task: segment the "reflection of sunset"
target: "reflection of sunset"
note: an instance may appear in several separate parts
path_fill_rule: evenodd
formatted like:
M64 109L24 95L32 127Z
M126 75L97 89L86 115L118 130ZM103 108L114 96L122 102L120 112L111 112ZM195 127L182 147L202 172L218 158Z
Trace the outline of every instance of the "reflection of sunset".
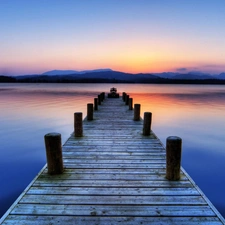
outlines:
M133 103L136 104L136 103L141 104L141 116L143 117L143 112L152 112L153 116L153 125L162 126L172 123L177 124L182 124L185 126L189 126L188 121L196 120L196 126L199 121L207 120L216 110L217 112L217 118L214 122L219 124L219 120L223 118L223 113L222 108L220 113L218 113L218 107L221 108L221 102L222 99L217 98L219 94L214 96L209 94L199 92L201 93L195 94L189 93L156 93L140 94L134 93L130 94L130 97L133 98ZM225 91L221 94L223 94L223 100L225 97ZM223 108L225 109L225 105Z
M117 84L116 86L119 92L126 91L133 100L133 104L141 104L141 115L143 118L143 113L148 111L153 113L153 127L164 126L173 123L186 124L193 119L196 122L205 120L214 113L214 109L217 110L217 118L215 122L224 116L219 113L218 109L225 110L221 103L225 97L225 92L223 87L217 87L219 93L211 93L211 89L206 86L195 88L196 86L152 85L140 84L136 85L132 84ZM43 84L45 85L28 85L25 90L16 89L17 94L11 94L11 91L5 91L1 93L1 101L4 106L1 111L2 118L16 118L11 107L17 107L16 116L35 120L38 118L42 118L46 123L50 119L55 118L55 123L61 124L59 117L66 118L67 123L73 123L73 113L79 111L83 112L84 118L86 115L86 104L89 102L93 102L94 97L102 91L107 92L112 85L110 84L104 84L104 91L101 84L83 84L82 86L74 84L62 85L53 84L49 85ZM44 86L48 87L48 91L43 89Z

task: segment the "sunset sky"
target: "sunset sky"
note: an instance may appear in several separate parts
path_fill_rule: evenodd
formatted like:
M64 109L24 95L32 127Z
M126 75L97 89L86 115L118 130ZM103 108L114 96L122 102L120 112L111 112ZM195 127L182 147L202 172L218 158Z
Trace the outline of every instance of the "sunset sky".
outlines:
M114 70L133 73L142 72L150 72L154 73L168 71L177 72L202 71L217 74L225 71L225 0L28 0L0 0L0 75L39 74L49 70L58 69L85 70L103 68L110 68Z

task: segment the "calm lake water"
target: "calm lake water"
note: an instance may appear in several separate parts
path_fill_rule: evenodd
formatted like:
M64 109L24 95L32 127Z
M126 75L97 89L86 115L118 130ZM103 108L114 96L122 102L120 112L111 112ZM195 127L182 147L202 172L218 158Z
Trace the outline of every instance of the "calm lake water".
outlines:
M99 93L104 91L107 93L113 85L111 84L0 84L0 172L0 217L5 212L46 163L44 140L44 134L51 132L58 132L62 134L62 141L65 142L73 130L73 116L74 112L83 112L83 116L86 116L86 105L94 99ZM182 166L188 173L221 213L225 217L225 86L204 85L174 85L128 84L114 84L117 88L119 93L126 92L133 98L133 103L141 103L141 117L146 110L152 112L153 116L152 129L165 145L167 137L173 135L181 137L183 141Z

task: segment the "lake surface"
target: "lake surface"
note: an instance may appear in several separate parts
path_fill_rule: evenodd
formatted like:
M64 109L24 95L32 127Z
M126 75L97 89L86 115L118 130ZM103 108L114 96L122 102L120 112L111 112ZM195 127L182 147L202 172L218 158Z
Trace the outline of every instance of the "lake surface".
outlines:
M73 118L74 112L83 112L83 116L86 116L86 111L87 103L93 103L93 99L101 92L108 92L111 87L115 86L120 94L124 92L128 93L133 99L133 103L141 103L141 117L146 110L152 112L153 116L152 129L165 145L167 137L173 135L181 137L183 141L182 158L182 166L189 174L206 195L221 213L225 218L225 97L225 86L205 85L178 85L134 84L0 84L0 172L0 217L4 213L32 180L46 163L45 149L44 144L44 134L51 132L59 132L62 136L62 142L65 142L73 130Z

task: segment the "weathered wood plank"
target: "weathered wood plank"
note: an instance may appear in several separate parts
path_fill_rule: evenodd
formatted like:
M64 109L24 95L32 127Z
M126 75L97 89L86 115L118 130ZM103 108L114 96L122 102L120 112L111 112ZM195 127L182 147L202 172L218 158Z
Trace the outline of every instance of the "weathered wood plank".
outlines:
M87 204L90 205L99 205L97 204L106 205L144 205L200 205L208 205L201 196L138 196L105 196L100 194L96 196L89 195L91 196L81 195L83 196L77 195L32 195L30 194L23 197L19 203L26 203L31 204L29 203L44 204L57 204L72 205L70 204L79 205Z
M85 146L73 145L64 145L63 148L64 151L68 152L72 151L73 152L79 151L92 152L103 152L104 155L104 152L108 152L108 151L116 153L117 152L137 152L135 153L143 152L150 153L159 151L159 155L161 152L165 152L165 149L160 146L160 147L155 145L141 146L121 146L123 147L116 145L110 146L102 145L97 147L97 145L89 145Z
M109 188L97 187L99 188L91 187L40 187L36 187L32 186L28 191L27 194L46 195L52 194L55 195L70 195L74 194L79 195L115 195L119 196L124 195L138 195L142 196L149 195L147 196L158 195L175 195L173 196L182 195L189 195L187 196L194 195L198 196L200 195L198 191L194 188L193 187L185 188L153 188L146 187L146 188L141 187L139 188L126 187L124 188L114 188L116 187Z
M66 144L69 142L66 142L63 146L64 151L66 151L72 149L89 149L100 150L100 151L105 149L106 146L108 150L116 150L118 147L118 151L125 151L128 149L138 150L147 151L154 151L158 149L166 151L165 150L160 142L156 142L158 143L151 143L151 142L147 145L141 146L143 145L139 145L137 149L137 145L129 145L125 146L115 145L110 146L106 145L91 145L91 144L86 146L72 145Z
M114 164L112 163L121 164L134 164L132 163L140 164L144 163L145 164L151 164L149 163L156 164L165 164L165 158L163 159L126 159L128 160L124 159L125 160L121 159L114 160L106 159L100 159L96 158L90 159L88 161L88 159L64 158L64 162L67 163L91 163L108 164Z
M107 174L101 173L103 174L97 173L71 173L67 173L58 175L54 175L54 177L48 174L42 174L38 177L41 179L57 180L55 179L64 180L74 180L78 179L83 180L113 180L138 181L166 181L165 174L158 174L156 171L153 175L153 173L149 174L129 174L111 173ZM181 181L186 181L188 180L186 176L182 176L181 179Z
M95 159L102 160L108 160L106 159L114 160L118 160L119 157L121 161L122 160L131 160L129 159L136 160L149 160L149 158L156 160L165 160L165 154L154 155L146 156L140 155L136 156L131 153L129 153L125 155L117 155L107 154L109 155L102 154L104 155L94 154L90 155L86 154L73 154L69 153L71 154L64 154L63 157L65 159L78 159L97 160Z
M164 155L166 154L164 149L160 148L154 148L150 150L149 148L136 148L136 150L131 148L126 148L122 150L123 149L117 148L119 149L113 148L107 148L103 147L97 150L95 146L83 146L79 148L78 146L72 146L74 147L69 147L64 150L64 155L68 155L70 154L75 155L79 154L92 155L98 154L99 155L128 155L126 154L135 155L141 155L145 156L158 155ZM64 147L62 148L65 149Z
M115 174L113 173L128 174L164 174L165 176L165 168L150 168L146 169L140 168L123 168L119 169L119 168L114 169L112 168L108 169L104 168L98 169L100 168L89 168L81 169L77 168L76 170L72 169L65 169L64 172L66 174L94 174L92 173L99 174ZM45 169L42 174L47 174L47 169ZM182 172L181 172L182 174L184 173Z
M160 153L160 150L153 152L144 152L124 151L115 151L117 152L107 151L103 152L97 151L93 151L89 152L85 151L79 151L76 150L72 151L68 151L63 153L64 158L67 157L76 157L80 156L85 157L90 157L94 156L105 157L110 158L108 157L120 158L124 156L129 156L144 157L149 159L150 158L158 156L164 156L165 158L165 151L161 151Z
M177 181L171 182L164 180L166 181L153 181L137 180L139 181L131 180L83 180L79 179L75 180L67 180L61 179L63 180L57 179L43 179L39 178L33 185L34 186L43 186L41 187L50 186L56 186L60 187L64 186L83 187L110 187L108 188L115 187L150 187L154 188L161 187L193 187L193 185L188 181Z
M91 144L104 145L116 144L119 145L132 145L136 146L140 145L140 144L144 146L148 146L149 145L149 141L150 140L146 139L141 140L141 139L134 140L134 138L130 139L124 139L118 138L118 140L113 139L113 140L109 138L92 138L92 139L87 137L86 140L83 136L82 138L76 139L74 139L72 138L67 141L67 145L72 144L70 145L79 144L77 145L84 144L88 145ZM153 140L152 143L158 143L158 140Z
M133 164L127 163L122 164L118 163L113 163L109 164L105 163L81 163L68 162L64 163L64 168L66 169L70 168L69 169L75 168L73 169L82 168L101 168L106 169L113 168L111 169L120 168L124 169L127 168L147 168L145 169L154 168L165 168L166 166L166 164L164 163L160 164L154 163L156 164L144 163L131 163Z
M23 204L18 204L12 212L11 215L24 215L28 214L33 215L60 215L87 216L91 216L95 211L96 216L108 216L112 217L119 216L130 216L147 217L145 216L151 217L162 216L160 217L168 216L185 217L189 216L194 217L201 215L202 218L204 216L209 217L214 217L215 213L211 210L209 206L201 205L200 207L199 205L177 206L172 205L168 206L153 206L137 205L133 205L132 207L124 205L103 205L105 206L99 205L63 205L61 204L55 205L29 204L31 205Z
M136 216L128 217L125 216L121 217L101 217L96 215L94 210L91 216L79 216L81 217L73 216L29 216L31 215L25 216L9 216L5 224L20 225L36 225L38 220L38 223L43 225L56 224L71 224L82 225L86 224L111 225L135 225L139 224L144 225L174 225L221 225L221 220L220 222L218 218L214 217L163 217L159 216L155 217L134 217Z

